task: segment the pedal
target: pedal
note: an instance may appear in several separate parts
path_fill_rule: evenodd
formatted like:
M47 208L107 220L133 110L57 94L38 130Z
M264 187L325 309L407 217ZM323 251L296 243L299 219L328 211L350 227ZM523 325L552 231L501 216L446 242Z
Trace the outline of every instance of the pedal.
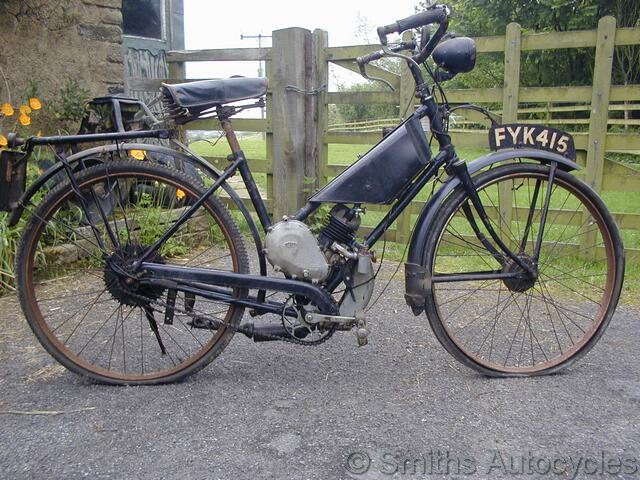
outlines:
M194 316L192 320L186 323L189 327L197 329L218 330L219 324L215 323L210 319L203 316Z
M364 314L364 312L357 312L356 315L357 322L355 334L358 342L358 346L362 347L368 344L368 336L369 332L367 328L366 321Z

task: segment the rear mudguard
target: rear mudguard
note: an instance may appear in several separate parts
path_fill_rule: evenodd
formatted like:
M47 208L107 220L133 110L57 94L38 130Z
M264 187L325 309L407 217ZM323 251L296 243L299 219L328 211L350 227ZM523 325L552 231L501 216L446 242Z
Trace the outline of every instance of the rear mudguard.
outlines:
M158 145L135 143L128 143L117 145L106 145L84 150L69 156L68 160L74 170L76 165L83 159L90 165L95 164L94 160L105 154L116 153L132 150L141 150L166 156L190 164L199 169L214 180L218 179L222 172L200 157L177 151L164 146ZM34 195L49 182L59 175L65 175L63 164L58 162L46 170L24 193L18 203L18 207L12 211L9 221L9 226L15 226L20 219L26 206L30 204ZM263 277L267 275L266 260L264 255L261 237L256 224L244 203L235 190L225 182L220 186L229 196L243 216L249 227L256 249L259 261L260 273Z
M412 309L415 315L419 315L424 309L427 291L431 286L426 266L426 249L427 239L434 221L443 202L461 183L457 177L451 176L445 181L443 185L429 200L418 217L410 243L405 271L406 302ZM492 165L516 159L524 159L535 160L546 164L557 162L559 168L568 171L577 170L581 168L578 164L560 155L540 150L528 149L515 149L495 152L482 157L468 164L468 171L472 176Z

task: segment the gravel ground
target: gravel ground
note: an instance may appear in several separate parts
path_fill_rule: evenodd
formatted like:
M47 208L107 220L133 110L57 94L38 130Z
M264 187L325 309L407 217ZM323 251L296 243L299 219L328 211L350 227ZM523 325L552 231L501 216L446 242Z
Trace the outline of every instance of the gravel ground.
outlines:
M87 384L55 363L39 346L11 297L0 298L3 326L0 336L0 479L34 478L327 479L358 478L640 478L640 367L637 338L639 310L620 307L605 337L586 358L562 374L543 378L500 380L484 378L458 364L436 341L425 317L413 317L404 304L401 284L396 281L370 318L370 345L359 349L352 333L337 334L331 342L312 349L277 343L257 344L238 334L218 360L183 384L154 387L110 387Z

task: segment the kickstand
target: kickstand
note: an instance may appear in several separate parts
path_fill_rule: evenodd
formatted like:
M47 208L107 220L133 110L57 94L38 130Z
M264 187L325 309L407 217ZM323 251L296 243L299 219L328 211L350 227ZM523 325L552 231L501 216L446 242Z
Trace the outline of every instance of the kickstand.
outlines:
M156 321L151 307L147 305L143 307L148 321L151 328L157 340L162 354L165 355L167 352L160 335L159 329Z

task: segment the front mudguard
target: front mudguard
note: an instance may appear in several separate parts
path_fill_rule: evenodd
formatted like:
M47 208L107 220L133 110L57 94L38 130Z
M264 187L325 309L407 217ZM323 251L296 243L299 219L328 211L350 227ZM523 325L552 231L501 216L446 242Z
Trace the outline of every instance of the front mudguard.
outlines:
M191 165L199 169L212 179L217 180L223 172L214 167L204 159L160 145L137 143L126 143L117 145L111 144L87 149L71 155L67 159L73 170L82 160L94 164L90 161L104 155L115 154L132 150L141 150L155 154L159 157L173 158ZM63 165L59 162L49 168L24 192L16 208L12 211L7 223L11 227L17 225L23 213L26 206L30 205L35 194L46 185L60 175L66 175ZM231 200L242 214L250 230L256 249L261 275L267 276L266 260L263 251L261 237L256 224L245 204L234 189L225 182L220 186L229 196Z
M421 212L416 223L410 242L405 271L405 298L415 315L419 315L425 308L426 293L431 287L431 283L426 265L426 244L433 223L444 200L462 183L456 176L450 176L443 185L429 200ZM554 162L558 163L558 168L568 171L577 170L581 168L578 164L560 155L545 151L522 148L524 149L503 150L489 154L469 163L467 167L471 177L495 164L517 159L535 160L547 164Z

